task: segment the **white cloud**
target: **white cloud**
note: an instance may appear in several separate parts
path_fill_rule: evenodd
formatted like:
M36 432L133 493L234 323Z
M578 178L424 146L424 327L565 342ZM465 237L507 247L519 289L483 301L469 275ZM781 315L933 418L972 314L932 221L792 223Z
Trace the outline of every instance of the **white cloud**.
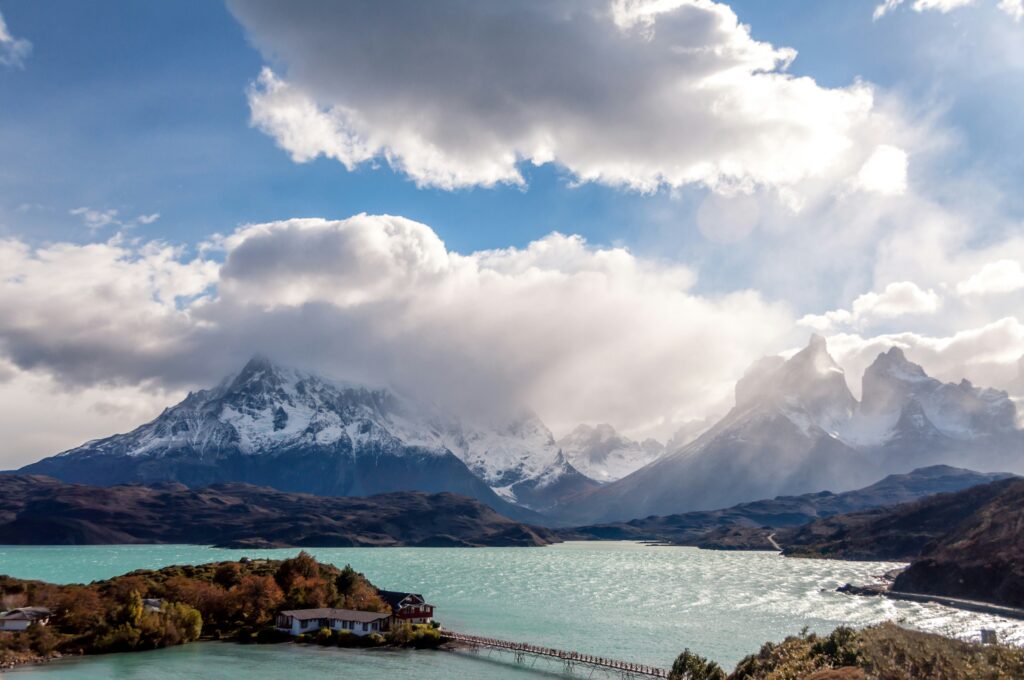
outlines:
M859 82L843 88L824 88L811 79L785 73L796 52L754 40L729 7L709 0L619 1L604 6L575 0L518 3L410 2L383 13L363 3L325 4L311 11L283 1L230 4L261 50L280 67L264 70L249 92L253 123L300 163L324 155L352 169L365 162L384 161L424 186L447 188L524 183L519 163L559 163L579 182L598 182L643 191L701 183L725 195L767 186L799 205L803 184L812 179L848 180L864 164L868 152L883 141L891 122L875 111L872 88Z
M998 7L1015 21L1020 22L1024 17L1024 0L1000 0Z
M881 293L871 292L860 295L854 300L850 310L839 309L826 312L821 315L806 315L798 322L802 325L821 331L838 326L861 326L911 315L931 314L937 311L941 302L940 296L932 289L924 290L911 281L889 283Z
M906 152L901 149L888 145L879 145L861 168L855 179L855 186L862 190L887 195L899 195L905 193L907 186L907 175L908 157Z
M147 225L154 223L160 218L160 213L143 214L139 215L133 220L123 220L119 218L119 211L115 209L96 209L88 207L80 207L68 211L71 215L80 217L87 228L94 233L109 226L121 227L127 229L134 228L140 224Z
M1005 259L985 264L977 273L958 283L956 287L957 293L961 295L981 295L1012 292L1024 288L1024 271L1018 261Z
M15 38L10 32L6 24L2 15L0 15L0 66L6 66L19 68L23 66L25 60L31 52L32 46L28 40Z
M911 6L915 12L936 11L942 13L947 13L953 10L977 4L977 0L914 0ZM1024 0L999 0L997 7L1015 21L1020 21L1024 16ZM885 0L880 4L876 6L873 15L876 20L882 17L904 3L906 0Z
M85 225L89 230L94 232L111 225L119 225L120 221L117 218L118 213L117 209L99 210L86 207L79 207L69 211L69 214L80 217Z
M23 369L40 368L70 383L89 385L111 381L139 382L154 377L152 366L179 351L188 351L187 343L197 326L188 304L216 279L217 264L201 260L183 261L181 251L161 243L134 244L117 238L107 242L82 245L61 243L35 248L15 239L0 240L0 353Z

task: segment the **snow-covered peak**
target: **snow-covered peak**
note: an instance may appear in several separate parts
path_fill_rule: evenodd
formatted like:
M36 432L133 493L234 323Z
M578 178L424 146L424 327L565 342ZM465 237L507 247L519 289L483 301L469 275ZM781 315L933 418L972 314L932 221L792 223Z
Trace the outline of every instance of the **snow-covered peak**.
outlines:
M863 393L859 417L851 429L851 434L860 433L853 437L864 442L885 439L905 432L913 418L926 418L929 427L925 428L949 437L964 438L1009 431L1015 428L1016 407L1005 391L977 387L965 379L958 383L945 383L928 375L921 366L910 361L899 348L895 347L878 356L865 372L863 379Z
M570 433L558 441L558 445L571 465L585 475L597 481L607 482L616 480L654 461L664 453L664 446L652 439L638 442L621 435L610 424L601 424L593 426L583 424L578 426Z
M535 414L528 411L509 421L497 423L481 423L461 422L453 418L446 428L446 443L451 450L464 461L475 474L496 489L510 487L522 481L539 477L551 468L557 466L558 448L551 432Z

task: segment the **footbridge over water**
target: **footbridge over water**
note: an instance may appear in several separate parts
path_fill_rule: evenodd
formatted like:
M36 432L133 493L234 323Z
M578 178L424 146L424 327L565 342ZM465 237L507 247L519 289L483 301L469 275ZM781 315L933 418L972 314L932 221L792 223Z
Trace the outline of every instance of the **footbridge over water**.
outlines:
M577 669L602 670L618 673L625 678L669 678L668 670L647 665L628 662L525 643L508 641L456 632L442 629L441 633L444 638L467 645L473 648L493 649L513 654L517 662L524 663L527 657L552 659L561 662L567 672L573 672Z

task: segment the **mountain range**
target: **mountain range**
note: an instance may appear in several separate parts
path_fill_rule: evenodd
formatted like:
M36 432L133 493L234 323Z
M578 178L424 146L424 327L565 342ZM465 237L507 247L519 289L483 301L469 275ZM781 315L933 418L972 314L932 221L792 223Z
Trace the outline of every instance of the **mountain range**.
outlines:
M680 436L665 447L654 441L635 442L616 433L610 425L580 426L559 441L533 412L521 410L500 421L478 422L391 389L334 381L256 357L212 389L197 391L136 430L93 441L25 467L23 473L47 475L69 482L100 485L173 481L192 487L238 482L327 496L366 496L397 491L452 492L472 497L511 518L533 523L582 525L726 507L755 499L797 495L823 489L839 492L862 487L887 475L939 463L988 471L1024 472L1024 434L1016 425L1016 406L1005 392L936 380L894 348L880 355L863 375L861 400L852 395L843 371L829 354L824 339L814 335L806 347L789 358L769 357L756 362L737 383L733 410L695 439Z
M755 499L798 494L825 488L837 492L861 487L887 475L929 465L948 464L988 471L1024 472L1024 432L1016 427L1016 406L1005 391L974 387L970 382L944 383L929 376L895 347L879 355L863 376L861 401L850 392L843 370L828 353L825 340L815 334L807 346L788 359L772 357L756 362L736 385L734 409L701 436L620 480L566 499L551 511L573 524L627 520L633 518L719 508Z
M753 501L722 509L650 517L621 522L585 526L561 531L565 539L650 541L722 549L775 549L768 537L779 530L811 525L816 521L827 525L827 519L834 516L909 503L936 494L954 492L1011 477L1008 473L983 473L942 465L938 465L914 470L905 474L894 474L863 488L836 494L825 491Z
M551 506L561 494L575 494L598 485L566 463L550 432L534 414L526 413L510 421L487 427L465 423L433 405L411 399L392 390L332 381L254 357L242 370L211 389L195 392L151 421L130 432L96 440L22 468L23 472L50 476L69 482L99 485L177 481L194 488L224 482L238 482L327 496L364 496L397 491L453 492L474 498L508 516L532 521L538 517L530 509Z

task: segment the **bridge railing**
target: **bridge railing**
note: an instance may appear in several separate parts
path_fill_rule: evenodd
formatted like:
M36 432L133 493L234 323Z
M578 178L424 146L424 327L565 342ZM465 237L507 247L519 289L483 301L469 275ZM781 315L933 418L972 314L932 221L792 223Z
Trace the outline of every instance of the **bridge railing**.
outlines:
M481 636L466 634L448 630L441 630L442 636L451 640L475 646L488 647L520 653L538 655L557 659L567 663L578 663L607 668L637 675L660 678L668 678L669 672L662 668L564 650L546 647L520 642L514 642Z

